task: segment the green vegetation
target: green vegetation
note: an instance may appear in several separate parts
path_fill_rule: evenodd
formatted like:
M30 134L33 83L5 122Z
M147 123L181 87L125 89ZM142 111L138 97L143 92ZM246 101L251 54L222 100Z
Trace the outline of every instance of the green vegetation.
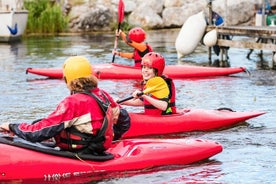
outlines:
M121 28L121 29L125 31L129 31L130 29L134 27L135 26L130 25L129 23L124 21L123 23L122 21Z
M127 22L123 21L121 24L120 28L121 30L126 32L130 30L130 29L134 27L134 26L130 24ZM118 22L113 22L111 25L112 30L114 30L118 29Z
M50 33L54 34L55 33L66 32L68 25L69 19L63 15L62 9L60 5L56 3L52 3L51 1L47 0L28 0L30 1L25 1L24 5L25 7L29 12L27 25L26 32L27 34L32 33Z

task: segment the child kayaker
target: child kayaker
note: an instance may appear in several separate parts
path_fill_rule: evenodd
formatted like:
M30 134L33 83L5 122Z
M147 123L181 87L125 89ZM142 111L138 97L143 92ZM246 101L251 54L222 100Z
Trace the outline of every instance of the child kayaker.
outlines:
M158 115L164 115L169 114L176 113L175 100L175 87L173 81L162 74L165 66L165 60L163 56L162 57L159 53L153 52L151 52L147 54L142 58L141 66L142 64L142 71L141 69L143 79L142 84L143 82L143 91L147 89L146 88L145 85L146 87L148 81L153 79L153 81L155 77L162 77L162 79L166 81L164 83L166 88L168 88L169 94L163 98L158 98L150 93L148 94L144 94L140 96L139 95L142 91L138 90L137 90L132 93L133 99L121 103L122 105L137 106L144 106L144 108L145 114ZM154 86L149 86L154 89L156 87ZM158 90L153 93L158 94Z
M149 44L144 42L146 38L146 34L144 30L143 29L139 27L135 27L130 30L127 36L122 30L116 31L116 36L121 37L122 40L128 45L134 48L134 50L132 53L124 52L119 52L115 50L112 51L113 55L118 55L118 56L130 59L133 59L135 63L134 66L137 67L141 67L141 58L146 54L150 52L152 52L152 48Z
M64 63L63 68L63 73L65 82L71 94L61 101L53 112L46 117L31 124L27 123L5 123L0 125L0 131L7 132L32 142L38 142L52 138L53 138L57 146L64 150L68 150L83 153L97 153L97 155L101 155L111 144L114 134L112 126L116 121L116 115L112 112L119 109L119 106L106 91L98 88L98 79L93 74L92 68L89 62L85 57L79 56L69 57ZM102 106L103 104L110 105L112 108L111 113L105 113L106 110ZM104 123L107 128L102 128ZM124 125L126 130L129 128ZM101 131L101 135L97 135ZM103 102L102 104L98 102Z

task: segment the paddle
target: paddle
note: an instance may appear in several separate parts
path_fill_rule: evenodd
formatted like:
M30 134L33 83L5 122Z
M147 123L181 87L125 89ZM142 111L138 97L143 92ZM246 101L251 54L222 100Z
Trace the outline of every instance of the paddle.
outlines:
M146 89L137 96L140 96L144 94L149 94L149 93L153 95L158 98L163 98L169 95L169 89L166 82L163 78L159 77L156 77L149 79L146 84ZM121 103L134 98L135 97L131 96L124 99L118 101L117 103Z
M124 4L123 0L119 0L118 9L118 26L117 31L119 32L121 24L122 20L123 22L124 16ZM118 40L118 36L116 36L114 44L114 50L118 49L117 48ZM112 63L114 63L115 58L115 54L113 54Z

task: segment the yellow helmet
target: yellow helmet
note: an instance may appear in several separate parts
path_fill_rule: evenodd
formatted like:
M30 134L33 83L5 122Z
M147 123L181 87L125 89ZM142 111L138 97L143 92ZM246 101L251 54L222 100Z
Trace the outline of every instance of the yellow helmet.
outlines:
M92 67L89 62L87 58L80 56L74 56L70 57L64 62L63 67L63 75L67 84L68 84L75 79L91 76L93 72Z

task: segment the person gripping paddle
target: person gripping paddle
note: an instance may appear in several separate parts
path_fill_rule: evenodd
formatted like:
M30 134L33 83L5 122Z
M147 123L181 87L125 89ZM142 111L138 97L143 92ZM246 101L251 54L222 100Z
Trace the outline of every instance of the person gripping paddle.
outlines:
M141 67L141 63L142 57L146 55L148 53L153 51L152 47L148 44L149 43L144 42L146 38L146 33L143 29L139 27L134 27L136 28L132 28L128 33L128 34L125 33L121 30L117 30L116 33L116 37L118 37L120 36L123 41L128 45L133 48L134 48L133 52L119 52L114 49L112 53L114 54L112 55L118 55L118 56L134 60L134 66L137 67Z
M150 52L143 57L141 62L142 68L141 72L143 77L143 91L137 90L133 92L131 96L125 99L116 102L123 105L136 106L144 106L145 114L156 115L164 115L169 114L176 113L175 100L175 89L173 81L162 74L165 66L165 58L158 53L154 52Z

